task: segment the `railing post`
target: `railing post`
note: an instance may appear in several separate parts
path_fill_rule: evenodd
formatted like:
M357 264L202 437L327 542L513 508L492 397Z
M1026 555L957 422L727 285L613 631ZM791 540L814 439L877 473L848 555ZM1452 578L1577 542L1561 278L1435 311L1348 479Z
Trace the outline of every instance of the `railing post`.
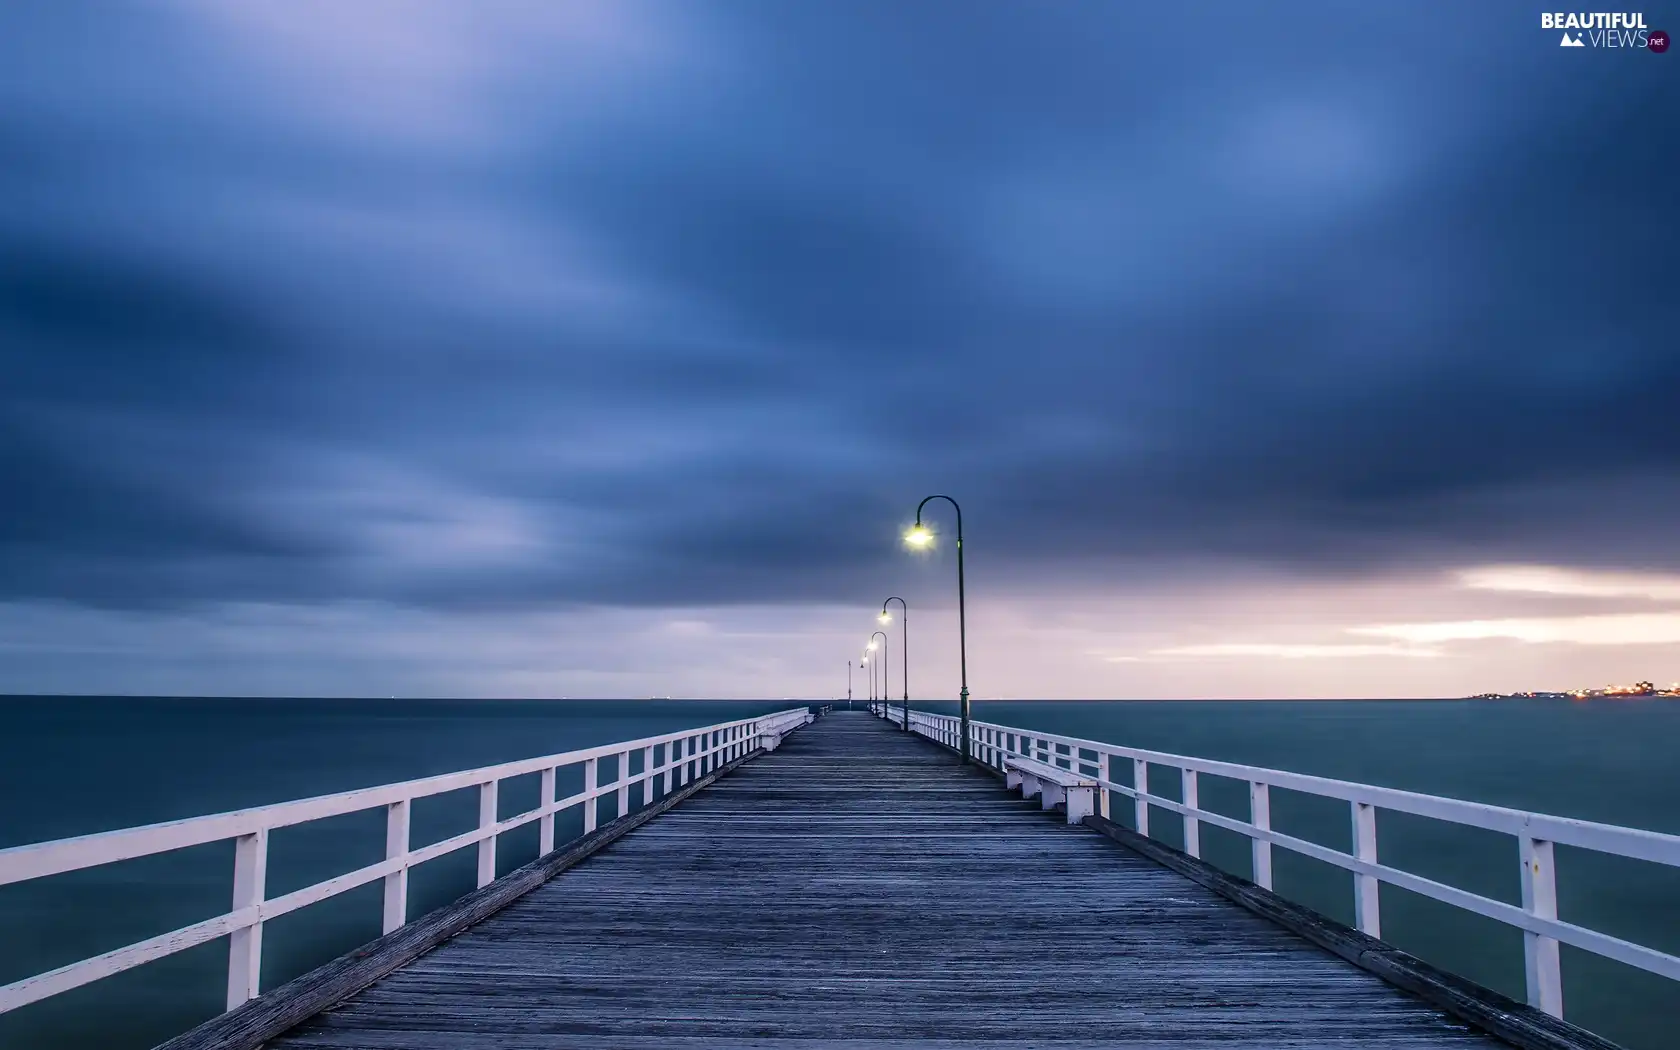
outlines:
M1199 808L1199 788L1197 771L1183 767L1181 771L1181 793L1183 805L1190 809ZM1183 835L1185 852L1191 857L1200 857L1199 819L1187 812L1183 818Z
M643 750L643 797L642 801L644 806L652 804L654 796L654 747L650 745Z
M1355 872L1354 887L1356 927L1373 938L1380 938L1379 881L1376 876ZM1354 854L1356 859L1373 864L1377 862L1377 832L1375 807L1367 803L1353 802L1352 807Z
M1097 793L1099 814L1105 819L1110 818L1110 793L1106 787L1099 786ZM1099 752L1098 767L1098 774L1099 780L1107 782L1112 780L1110 762L1111 756L1106 752Z
M587 835L596 829L598 816L597 781L597 759L591 758L584 762L584 772L583 833Z
M492 834L478 842L478 861L477 884L481 889L495 880L497 834ZM494 827L497 822L498 794L499 781L492 780L480 785L479 812L479 827L481 831Z
M259 994L263 924L260 920L233 932L230 939L230 958L227 993L227 1008L231 1010ZM265 895L268 830L264 828L236 839L236 850L232 906L234 910L260 905Z
M1272 869L1271 842L1255 838L1251 841L1254 882L1263 888L1272 889ZM1269 796L1269 785L1259 782L1250 782L1251 825L1258 830L1270 831Z
M1563 1018L1563 1011L1559 949L1557 939L1524 930L1526 991L1528 1004L1554 1017ZM1558 916L1552 842L1521 835L1519 839L1522 867L1522 906L1525 911L1538 918L1554 919Z
M629 785L628 781L629 751L618 753L617 760L617 779L619 786L617 793L617 817L622 817L628 815L629 805Z
M382 933L389 934L406 923L409 868L405 860L397 870L385 876ZM385 855L387 860L406 858L410 843L410 801L404 800L387 805L387 838Z
M1145 836L1149 836L1149 818L1148 803L1144 796L1148 794L1148 763L1140 759L1133 759L1133 784L1138 796L1135 800L1135 820L1137 833Z
M544 814L539 821L539 856L546 855L554 850L555 815L552 811ZM541 772L541 781L540 794L543 807L548 807L555 801L556 783L556 771L554 767L548 767Z

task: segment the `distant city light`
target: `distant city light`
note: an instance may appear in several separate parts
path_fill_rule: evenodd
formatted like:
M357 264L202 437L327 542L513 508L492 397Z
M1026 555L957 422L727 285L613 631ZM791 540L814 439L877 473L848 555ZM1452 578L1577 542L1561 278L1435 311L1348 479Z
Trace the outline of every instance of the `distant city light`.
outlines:
M1680 697L1680 682L1673 683L1669 688L1658 688L1650 681L1642 681L1627 685L1613 685L1591 688L1578 688L1555 691L1532 690L1509 693L1490 693L1480 694L1473 699L1487 699L1569 697L1575 699L1667 697Z

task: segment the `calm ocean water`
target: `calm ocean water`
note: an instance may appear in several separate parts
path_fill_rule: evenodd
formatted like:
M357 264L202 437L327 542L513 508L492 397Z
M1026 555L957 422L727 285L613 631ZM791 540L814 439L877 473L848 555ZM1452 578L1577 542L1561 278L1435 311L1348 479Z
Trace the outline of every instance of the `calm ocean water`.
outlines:
M684 701L507 701L58 698L0 698L0 847L278 801L444 772L782 709L790 702ZM1680 701L1628 701L1600 704L1536 701L1002 702L976 704L977 717L1008 724L1680 833ZM231 845L220 844L0 889L0 984L225 911L231 888ZM226 943L215 942L0 1018L0 1047L141 1050L219 1011L225 977ZM1670 952L1680 952L1680 878L1665 869L1558 848L1560 911L1564 918ZM1381 902L1384 936L1409 951L1521 999L1521 936L1492 923L1385 885ZM1680 987L1564 947L1565 1008L1570 1018L1637 1050L1668 1048L1680 1016ZM1385 862L1517 904L1518 867L1513 840L1383 812L1378 837ZM379 889L375 884L279 919L266 928L264 987L271 987L379 934ZM269 893L278 894L380 858L384 817L371 812L275 833L271 846ZM1277 890L1344 921L1353 919L1347 874L1279 850L1274 859ZM1350 835L1345 807L1276 790L1272 818L1280 830L1345 849ZM467 849L415 871L414 915L473 887L474 860ZM415 843L436 841L473 825L477 800L460 791L414 808ZM1221 829L1203 827L1204 856L1238 874L1249 875L1246 843ZM1246 791L1237 784L1202 778L1203 805L1246 817ZM536 854L535 826L504 838L501 867L508 871ZM536 784L503 787L504 814L534 805ZM1156 837L1178 845L1177 818L1158 811L1151 822ZM1162 777L1151 790L1176 798L1176 778Z

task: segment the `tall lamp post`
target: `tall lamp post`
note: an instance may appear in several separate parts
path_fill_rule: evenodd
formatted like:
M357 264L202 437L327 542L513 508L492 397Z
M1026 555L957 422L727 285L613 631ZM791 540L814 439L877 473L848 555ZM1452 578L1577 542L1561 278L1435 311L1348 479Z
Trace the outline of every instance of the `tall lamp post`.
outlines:
M890 691L888 687L888 678L890 666L890 662L887 649L888 645L887 635L881 631L874 631L871 637L870 646L873 651L876 644L875 638L880 638L881 653L880 658L882 682L880 695L883 706L884 713L890 701Z
M883 602L882 611L879 617L880 623L889 624L892 618L887 610L889 603L896 600L900 603L903 614L901 621L901 683L903 687L903 723L900 729L909 731L908 716L907 657L907 604L903 598L894 596Z
M852 661L848 660L848 686L847 690L848 710L852 709Z
M870 663L867 650L860 659L860 667L864 667L868 669L869 676L870 702L872 706L875 701L874 688L874 668L868 665Z
M929 501L943 499L952 505L956 513L957 528L956 543L959 609L959 642L961 683L960 702L960 749L961 761L966 764L970 762L970 702L966 674L966 638L962 530L962 517L960 507L950 496L936 495L924 498L918 506L915 525L905 535L906 544L922 550L933 542L934 534L921 522L922 510Z

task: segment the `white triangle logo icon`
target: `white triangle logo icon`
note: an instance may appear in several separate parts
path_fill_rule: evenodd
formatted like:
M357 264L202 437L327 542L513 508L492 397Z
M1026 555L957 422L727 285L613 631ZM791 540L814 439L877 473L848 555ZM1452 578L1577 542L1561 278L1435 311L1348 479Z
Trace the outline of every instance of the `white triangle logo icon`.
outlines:
M1568 32L1564 32L1560 45L1563 47L1585 47L1584 42L1578 37L1572 38Z

